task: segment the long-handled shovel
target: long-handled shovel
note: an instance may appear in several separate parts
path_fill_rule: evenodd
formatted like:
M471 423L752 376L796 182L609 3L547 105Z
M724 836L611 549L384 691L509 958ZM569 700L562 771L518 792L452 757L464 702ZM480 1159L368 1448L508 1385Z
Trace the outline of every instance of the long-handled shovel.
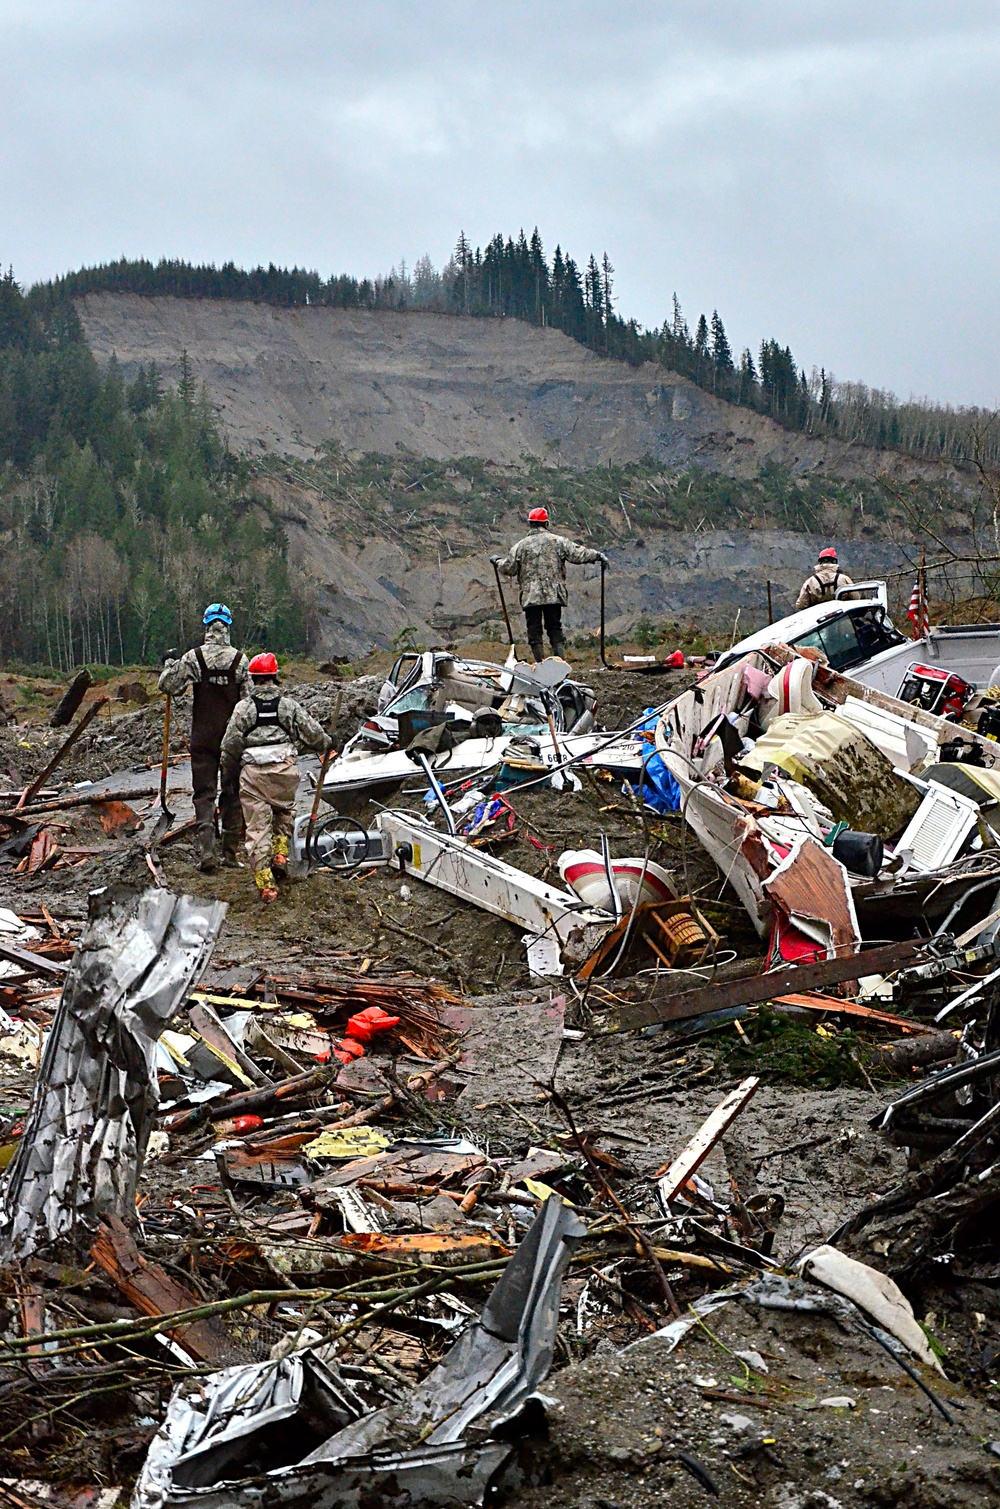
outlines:
M494 560L493 565L500 602L509 640L511 647L515 646L515 638L506 603L499 570L496 562Z
M167 804L168 765L170 748L171 714L171 696L166 694L164 711L162 753L159 797L161 812L153 829L146 850L155 851L160 841L175 821L175 815L169 808Z
M322 758L318 774L313 800L306 831L304 849L305 861L307 865L311 862L311 847L314 828L322 795L322 791L326 773L330 762L336 753L332 740ZM337 706L339 707L339 697Z

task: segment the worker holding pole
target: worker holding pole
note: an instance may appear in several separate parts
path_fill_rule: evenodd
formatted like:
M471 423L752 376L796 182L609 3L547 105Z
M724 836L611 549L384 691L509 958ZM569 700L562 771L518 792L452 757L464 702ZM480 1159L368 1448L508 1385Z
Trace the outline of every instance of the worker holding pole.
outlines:
M220 745L236 703L248 692L248 662L245 654L231 645L232 614L225 604L218 602L208 605L203 616L204 642L182 655L179 650L168 650L157 687L170 699L189 686L193 687L192 729L190 742L192 789L196 823L196 845L201 871L213 873L218 863L216 825L217 790L222 833L222 864L235 868L242 831L240 803L236 784L219 783Z
M562 656L564 648L562 610L568 601L565 564L608 564L608 557L602 552L586 547L550 530L547 510L541 507L531 510L528 517L529 533L515 544L505 557L490 557L497 572L517 580L521 605L525 615L527 638L535 663L544 659L544 633L548 636L554 656Z
M253 690L236 705L221 743L221 772L226 782L237 783L246 827L246 847L260 899L267 904L277 900L276 880L286 877L294 807L299 778L295 753L313 750L325 756L332 742L319 723L294 699L279 691L277 658L270 652L255 656L248 666Z

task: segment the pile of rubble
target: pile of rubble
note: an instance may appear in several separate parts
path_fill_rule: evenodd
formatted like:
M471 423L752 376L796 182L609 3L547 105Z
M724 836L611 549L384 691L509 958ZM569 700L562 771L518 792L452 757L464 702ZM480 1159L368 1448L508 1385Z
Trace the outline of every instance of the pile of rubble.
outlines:
M173 826L154 837L160 799L147 774L119 769L89 789L12 789L0 807L0 1260L1 1494L24 1506L166 1506L564 1504L979 1505L1000 1488L996 1379L1000 1268L1000 774L997 745L964 721L896 700L776 641L713 671L573 680L564 669L413 656L350 692L357 739L325 777L326 811L311 820L315 762L304 761L294 855L298 878L262 921L245 874L200 877L185 852L184 763L169 769ZM347 700L322 684L312 695L329 724Z

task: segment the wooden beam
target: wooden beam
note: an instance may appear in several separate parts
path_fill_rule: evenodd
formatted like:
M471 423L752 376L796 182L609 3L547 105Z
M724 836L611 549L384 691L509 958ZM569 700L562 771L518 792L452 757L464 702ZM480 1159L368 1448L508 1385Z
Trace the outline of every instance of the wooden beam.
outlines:
M68 965L0 940L0 957L18 965L33 975L42 974L61 979L67 973Z
M863 953L780 969L746 979L715 983L684 992L655 994L646 1001L617 1007L594 1026L598 1032L610 1032L639 1028L658 1022L681 1021L707 1013L737 1006L764 1003L790 993L795 994L894 970L924 951L925 945L922 941L907 941L869 950Z

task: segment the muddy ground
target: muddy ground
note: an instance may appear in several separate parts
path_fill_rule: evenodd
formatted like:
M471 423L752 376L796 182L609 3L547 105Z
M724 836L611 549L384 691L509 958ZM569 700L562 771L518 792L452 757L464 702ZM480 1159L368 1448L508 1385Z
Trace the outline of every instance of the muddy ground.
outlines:
M169 888L223 899L230 907L212 963L216 979L233 969L323 975L339 957L438 979L473 1002L481 1053L477 1080L447 1114L446 1123L496 1154L549 1145L568 1125L549 1090L558 1089L580 1129L622 1164L620 1195L634 1209L651 1211L651 1180L725 1094L750 1071L762 1075L759 1093L700 1171L725 1200L731 1173L786 1202L774 1254L788 1264L903 1172L902 1156L868 1127L869 1116L885 1102L889 1084L861 1040L830 1041L765 1015L688 1042L662 1034L597 1035L585 1030L608 996L642 986L650 959L631 960L632 983L531 988L518 930L399 872L365 866L346 878L324 871L287 885L275 907L262 908L246 869L202 876L184 840L160 852ZM832 1317L765 1312L736 1298L670 1351L651 1331L664 1322L654 1289L648 1293L646 1319L598 1303L594 1325L577 1276L567 1282L557 1364L543 1391L554 1399L549 1437L526 1452L523 1481L507 1490L512 1506L638 1509L656 1503L766 1505L779 1509L845 1509L854 1505L958 1509L1000 1501L1000 1458L989 1446L1000 1439L1000 1300L994 1285L953 1282L943 1275L940 1285L909 1297L943 1352L946 1376L933 1384L955 1416L951 1425L872 1339L844 1331ZM617 857L649 850L697 900L720 936L720 958L758 956L762 947L731 891L675 816L645 829L635 803L614 784L587 778L581 793L512 792L519 834L503 857L531 872L558 878L553 864L564 848L593 847L603 828ZM124 838L74 868L21 876L0 868L0 906L37 915L43 902L55 919L83 920L87 891L113 880L149 883L140 838ZM94 779L156 758L159 707L128 712L110 726L109 741L82 751L72 779ZM613 728L679 689L679 680L604 675L599 682L602 720ZM2 756L10 779L25 780L44 764L37 721L0 730ZM518 1032L518 1002L563 1001L566 1027L586 1035L564 1040ZM704 1278L688 1267L667 1268L681 1308L705 1291ZM10 1070L0 1084L4 1111L23 1107L30 1079ZM314 674L305 693L323 717L333 713L337 688ZM195 1180L197 1168L180 1157L153 1179ZM348 691L353 716L362 714L375 681ZM711 1488L677 1457L691 1454L710 1478ZM93 820L69 816L73 836ZM734 1355L753 1350L762 1366ZM397 799L419 807L420 793Z

